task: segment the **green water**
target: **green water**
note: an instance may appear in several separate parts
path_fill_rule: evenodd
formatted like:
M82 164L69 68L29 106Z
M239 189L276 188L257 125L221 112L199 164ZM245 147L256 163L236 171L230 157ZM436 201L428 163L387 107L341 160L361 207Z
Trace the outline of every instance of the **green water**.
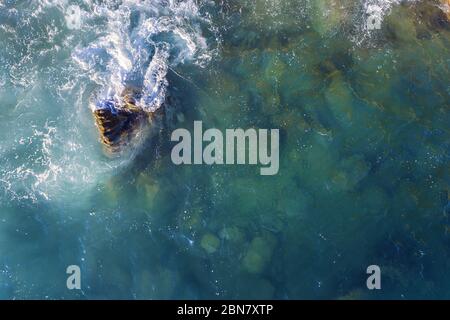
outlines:
M16 34L0 29L0 73L0 121L3 129L0 135L0 298L161 299L269 298L284 299L375 299L450 298L450 221L450 133L447 126L450 122L450 25L430 2L394 4L386 12L380 30L362 30L360 1L280 0L227 1L204 4L214 28L202 31L213 51L212 58L202 66L183 62L170 69L167 76L169 103L161 131L146 141L133 158L121 164L104 156L87 102L96 85L73 65L71 53L74 45L90 41L92 33L79 38L64 28L63 16L56 9L21 25L0 14L0 24L19 30ZM280 167L277 176L260 176L259 166L237 165L216 166L196 165L175 166L171 160L170 132L181 127L193 130L193 121L202 120L204 128L280 128ZM366 268L373 263L381 267L382 290L368 290ZM82 290L67 290L66 266L80 265ZM24 11L26 1L5 1L6 5ZM18 39L28 36L36 41L21 43ZM49 39L52 26L58 30Z

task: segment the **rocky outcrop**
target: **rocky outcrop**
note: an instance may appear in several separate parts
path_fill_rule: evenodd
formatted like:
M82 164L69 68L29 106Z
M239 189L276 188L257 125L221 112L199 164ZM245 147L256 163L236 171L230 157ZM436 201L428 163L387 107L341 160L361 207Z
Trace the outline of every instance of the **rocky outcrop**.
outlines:
M151 117L151 113L146 112L140 106L136 105L131 93L129 92L122 95L121 101L111 100L104 100L98 103L94 109L93 114L95 119L96 125L99 129L101 141L104 145L107 151L111 153L115 153L119 151L128 144L138 135L144 124L148 123Z

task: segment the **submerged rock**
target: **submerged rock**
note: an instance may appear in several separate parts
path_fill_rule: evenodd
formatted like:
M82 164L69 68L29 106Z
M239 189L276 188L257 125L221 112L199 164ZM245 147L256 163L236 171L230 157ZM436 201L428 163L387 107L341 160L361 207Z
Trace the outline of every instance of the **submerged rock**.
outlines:
M363 290L359 288L358 289L354 289L349 292L346 294L337 298L339 300L360 300L365 299L366 296Z
M236 288L235 289L236 295L232 298L243 299L273 299L275 292L275 288L271 282L263 278L261 278L256 275L250 275L247 274L240 276L236 279L235 284Z
M368 175L370 170L370 165L360 156L353 156L343 160L340 164L337 171L333 173L331 180L337 192L338 191L348 191L354 189L358 183Z
M416 14L430 29L434 31L438 31L443 29L450 30L450 4L449 0L440 0L440 6L433 3L423 1L418 3L415 7Z
M391 202L391 200L386 192L381 187L374 185L370 185L363 191L362 198L362 202L360 205L364 213L376 215L377 214L381 215L385 213L389 206Z
M243 259L243 266L246 271L254 274L258 274L263 272L267 264L270 260L272 256L273 251L275 247L275 239L272 237L255 237L250 244L247 252Z
M353 95L350 87L348 83L346 82L344 77L338 73L333 73L332 80L330 84L325 93L325 97L328 105L332 113L340 126L345 127L349 127L353 123L354 119L354 105Z
M220 240L214 235L210 233L208 233L203 236L201 240L201 246L207 253L211 254L215 252L216 252L220 245Z
M314 29L322 36L334 31L335 32L344 25L347 21L348 17L349 9L346 4L346 1L338 0L334 0L328 1L321 0L313 2L314 19L312 22Z
M293 197L288 198L281 200L278 206L285 214L288 218L297 217L302 217L306 216L308 209L312 202L310 195L301 191L297 191L295 198Z
M172 270L162 267L155 270L144 270L134 275L135 279L135 297L138 299L168 299L172 298L175 292L176 287L179 282L179 274Z
M385 18L387 36L398 41L405 42L414 42L416 38L416 27L414 23L414 19L412 15L410 10L406 7L403 6L393 7L391 14Z
M185 232L194 233L199 230L202 226L202 221L203 211L202 209L197 207L193 207L192 209L188 211L184 211L184 213L180 216L180 220L179 224L183 231Z
M235 226L231 226L233 227L226 227L221 230L219 235L222 239L235 243L239 243L243 241L244 239L244 235L242 231L237 227Z
M154 206L157 194L160 190L160 187L158 181L145 173L141 173L138 177L136 183L136 187L139 195L141 195L143 202L147 208L151 208Z
M104 193L106 197L107 197L109 202L112 202L117 203L119 199L120 195L120 191L118 187L117 186L117 181L114 179L110 179L105 183L104 188Z

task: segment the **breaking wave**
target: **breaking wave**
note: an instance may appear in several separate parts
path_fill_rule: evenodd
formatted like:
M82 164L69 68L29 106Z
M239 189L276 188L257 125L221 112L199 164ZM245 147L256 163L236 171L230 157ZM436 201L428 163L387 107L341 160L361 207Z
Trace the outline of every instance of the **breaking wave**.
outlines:
M73 56L79 64L101 88L99 95L102 98L112 99L117 98L126 86L138 87L142 89L141 101L136 102L149 111L154 111L160 107L165 98L168 83L166 77L169 68L173 68L180 63L192 63L202 66L212 58L205 39L202 35L202 28L210 26L210 21L200 13L199 6L193 0L185 1L164 0L126 1L109 1L99 4L92 4L90 8L92 13L84 13L84 21L88 22L98 19L105 21L103 27L96 35L96 39L86 46L80 45L75 50Z

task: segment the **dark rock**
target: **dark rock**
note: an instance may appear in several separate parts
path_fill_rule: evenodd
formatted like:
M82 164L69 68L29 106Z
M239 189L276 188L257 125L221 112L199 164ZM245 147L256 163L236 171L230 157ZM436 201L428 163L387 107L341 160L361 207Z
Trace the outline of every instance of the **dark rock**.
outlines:
M136 105L134 100L131 95L124 94L123 101L109 100L104 100L98 103L93 112L96 124L99 130L101 137L101 141L105 146L108 152L113 153L120 151L125 146L131 142L133 138L137 135L144 124L149 121L151 114L145 111L140 107Z

